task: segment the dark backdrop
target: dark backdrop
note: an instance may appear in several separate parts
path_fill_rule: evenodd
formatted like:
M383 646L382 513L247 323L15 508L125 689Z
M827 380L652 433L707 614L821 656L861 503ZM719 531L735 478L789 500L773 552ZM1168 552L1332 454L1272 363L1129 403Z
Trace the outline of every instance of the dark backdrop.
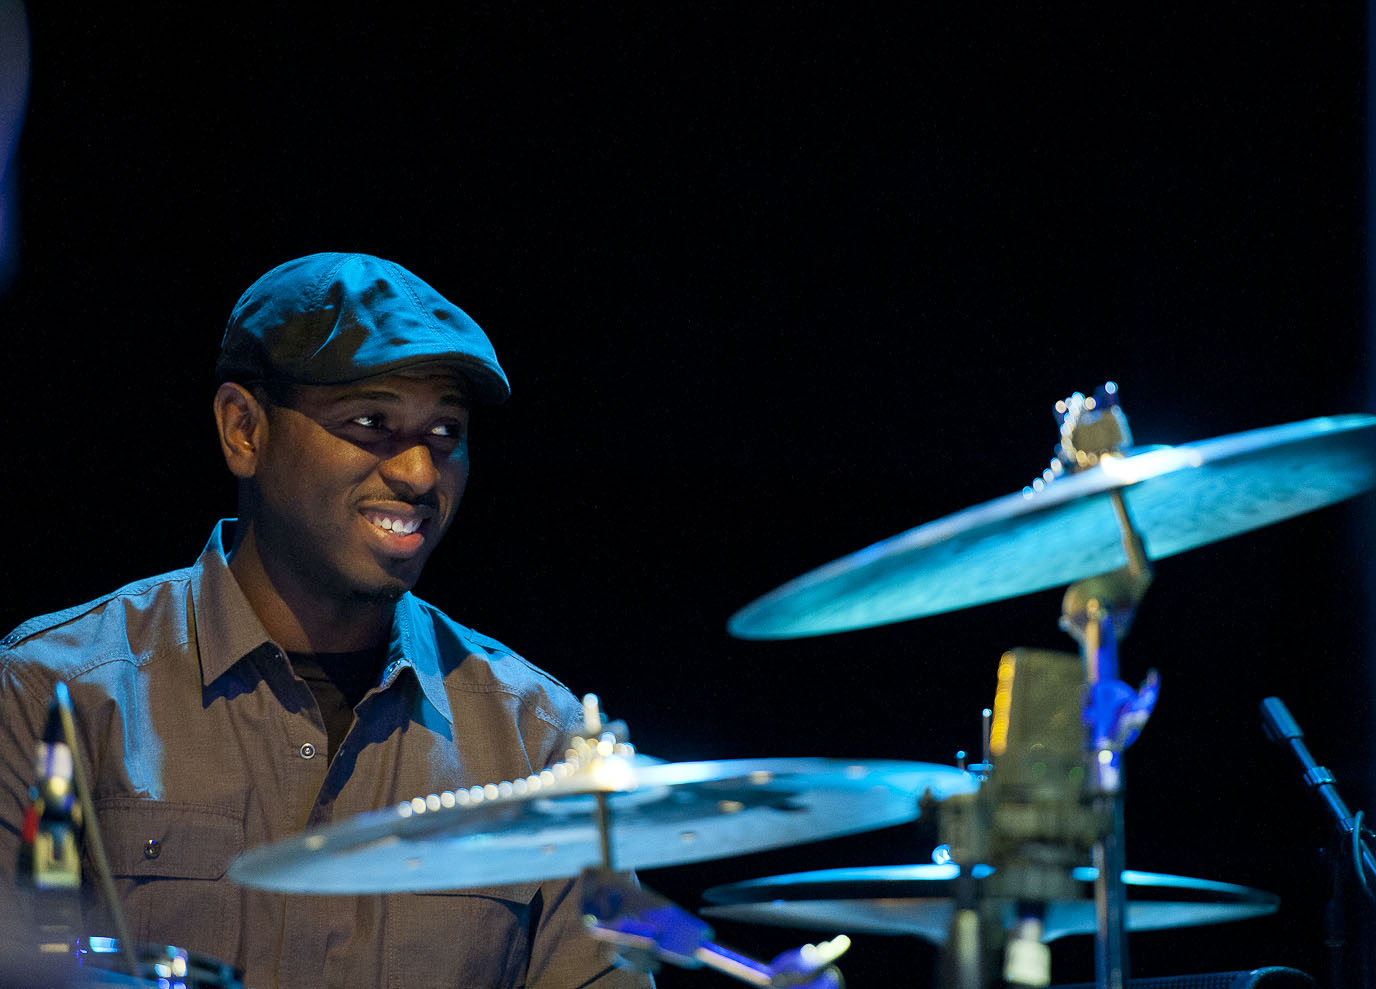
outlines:
M1000 651L1018 643L1065 649L1056 590L886 628L795 642L749 643L725 635L730 613L787 578L913 525L1020 488L1051 456L1054 400L1115 378L1140 442L1180 442L1368 406L1364 263L1365 18L1360 4L1056 5L659 4L351 5L253 12L246 6L31 4L32 94L18 161L19 263L0 310L6 349L6 626L190 561L234 495L212 438L209 404L218 334L238 293L268 266L316 250L362 250L400 260L456 300L490 332L515 384L512 402L476 421L473 480L460 520L418 590L625 717L641 750L669 759L806 755L950 761L957 747L974 749ZM1154 975L1278 964L1320 969L1324 820L1281 755L1262 741L1256 705L1268 693L1285 697L1356 807L1371 796L1367 498L1163 561L1122 656L1127 679L1157 666L1165 683L1156 716L1129 757L1128 862L1138 868L1243 883L1283 895L1277 918L1133 939L1135 971ZM643 876L690 908L707 885L801 869L924 861L929 849L908 828ZM925 978L936 952L915 940L859 936L844 968L855 986ZM721 939L764 957L818 934L719 923ZM1089 978L1087 938L1057 947L1057 979ZM727 985L713 973L668 973L663 986Z

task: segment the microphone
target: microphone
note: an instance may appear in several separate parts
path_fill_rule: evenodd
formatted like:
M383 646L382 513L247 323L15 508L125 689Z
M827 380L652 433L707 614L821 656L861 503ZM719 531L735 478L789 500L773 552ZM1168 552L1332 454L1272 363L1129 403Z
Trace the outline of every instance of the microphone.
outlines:
M66 684L58 682L50 707L43 736L36 748L36 781L32 813L35 820L32 853L31 877L34 888L44 890L73 890L79 888L81 880L80 859L80 837L82 816L74 781L74 753L65 740L59 708L67 691Z
M70 711L70 700L65 682L56 685L43 734L35 747L35 784L30 788L31 802L25 818L19 879L27 887L39 961L53 967L73 958L81 928L81 857L83 812L78 790L76 758L63 721L63 705Z
M1273 742L1289 749L1303 770L1303 778L1306 785L1317 793L1344 834L1353 836L1367 861L1367 867L1376 872L1376 861L1366 849L1360 834L1355 832L1357 825L1356 819L1337 790L1336 778L1328 768L1317 763L1303 740L1303 733L1294 717L1280 698L1272 696L1263 700L1260 706L1265 734Z

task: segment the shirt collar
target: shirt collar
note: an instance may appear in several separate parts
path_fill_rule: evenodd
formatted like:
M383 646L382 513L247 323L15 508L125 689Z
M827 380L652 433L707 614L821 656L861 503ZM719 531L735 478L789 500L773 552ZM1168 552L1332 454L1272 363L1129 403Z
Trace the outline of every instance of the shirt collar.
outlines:
M426 699L448 723L453 724L453 716L444 685L444 674L440 667L440 656L435 645L433 632L426 637L424 625L431 620L418 599L408 592L397 603L394 613L387 665L383 679L383 687L387 685L401 669L409 667L415 676Z
M201 664L203 684L210 684L246 655L271 641L268 634L247 600L228 566L224 537L232 534L235 519L225 519L217 523L193 570L192 592L196 633Z
M192 591L203 684L210 684L248 654L272 642L228 566L226 544L232 542L234 518L218 521L194 568ZM425 636L424 624L430 620L417 599L408 592L398 601L394 614L382 687L388 687L402 670L411 669L426 699L447 722L454 723L437 649L432 645L434 636Z

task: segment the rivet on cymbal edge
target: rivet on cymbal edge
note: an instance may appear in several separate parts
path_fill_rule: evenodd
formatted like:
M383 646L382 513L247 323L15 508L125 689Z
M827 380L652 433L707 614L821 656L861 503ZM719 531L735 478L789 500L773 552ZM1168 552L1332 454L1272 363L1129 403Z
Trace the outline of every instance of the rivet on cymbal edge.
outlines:
M751 772L748 777L749 782L755 785L763 785L772 782L774 778L774 773L764 770L757 770Z
M718 811L724 814L730 814L737 813L745 809L745 805L742 802L733 800L722 800L718 802Z
M325 838L321 835L310 835L305 840L305 846L308 851L317 851L323 847L325 843Z
M554 772L548 769L546 769L538 775L542 785L553 785L556 781L556 776Z
M698 835L696 832L688 831L680 833L680 841L687 843L691 843L697 841Z
M425 799L427 810L432 811L436 811L440 809L441 805L440 797L436 794L431 793Z
M497 799L500 795L497 785L493 784L488 784L483 787L483 794L486 799Z
M522 778L512 781L512 790L515 795L524 795L530 790L530 782L526 778ZM537 784L538 787L538 779Z
M450 791L445 791L439 795L442 806L447 809L452 808L456 805L456 796L454 792Z
M845 768L844 772L847 778L852 779L862 779L867 773L867 769L861 765L850 765Z
M420 797L412 798L411 805L416 814L424 813L426 809L426 801Z
M510 797L513 793L513 784L509 781L501 781L497 786L498 797Z
M399 804L397 809L400 816L404 818L411 816L412 812L412 809L409 801Z
M469 793L472 800L474 803L481 802L485 797L485 788L480 785L476 785L470 788Z

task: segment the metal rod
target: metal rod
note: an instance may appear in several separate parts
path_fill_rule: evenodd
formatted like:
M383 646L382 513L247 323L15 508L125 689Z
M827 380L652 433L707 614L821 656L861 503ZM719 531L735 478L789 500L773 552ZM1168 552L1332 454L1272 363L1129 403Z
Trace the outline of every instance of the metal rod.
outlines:
M130 976L140 976L140 967L123 908L115 887L93 802L93 798L84 770L75 724L75 717L67 683L59 680L55 686L54 695L64 739L73 756L73 779L82 811L87 850L91 855L100 889L107 906L119 945L119 954Z
M1103 836L1093 845L1092 860L1097 872L1094 886L1096 919L1096 981L1100 989L1125 989L1128 983L1129 963L1126 933L1126 891L1122 878L1125 862L1123 843L1123 799L1121 790L1098 798L1101 810L1113 815L1114 825L1110 833Z
M602 866L609 871L613 870L613 864L610 837L611 822L608 794L604 792L597 792L596 797L596 814Z
M1125 860L1121 753L1115 750L1113 740L1094 738L1091 742L1093 797L1100 819L1110 823L1093 844L1092 860L1097 872L1094 885L1096 921L1096 982L1100 989L1125 989L1129 972L1126 936L1126 891L1122 878ZM1117 678L1116 638L1111 609L1091 600L1081 645L1088 687L1092 691L1097 683Z

